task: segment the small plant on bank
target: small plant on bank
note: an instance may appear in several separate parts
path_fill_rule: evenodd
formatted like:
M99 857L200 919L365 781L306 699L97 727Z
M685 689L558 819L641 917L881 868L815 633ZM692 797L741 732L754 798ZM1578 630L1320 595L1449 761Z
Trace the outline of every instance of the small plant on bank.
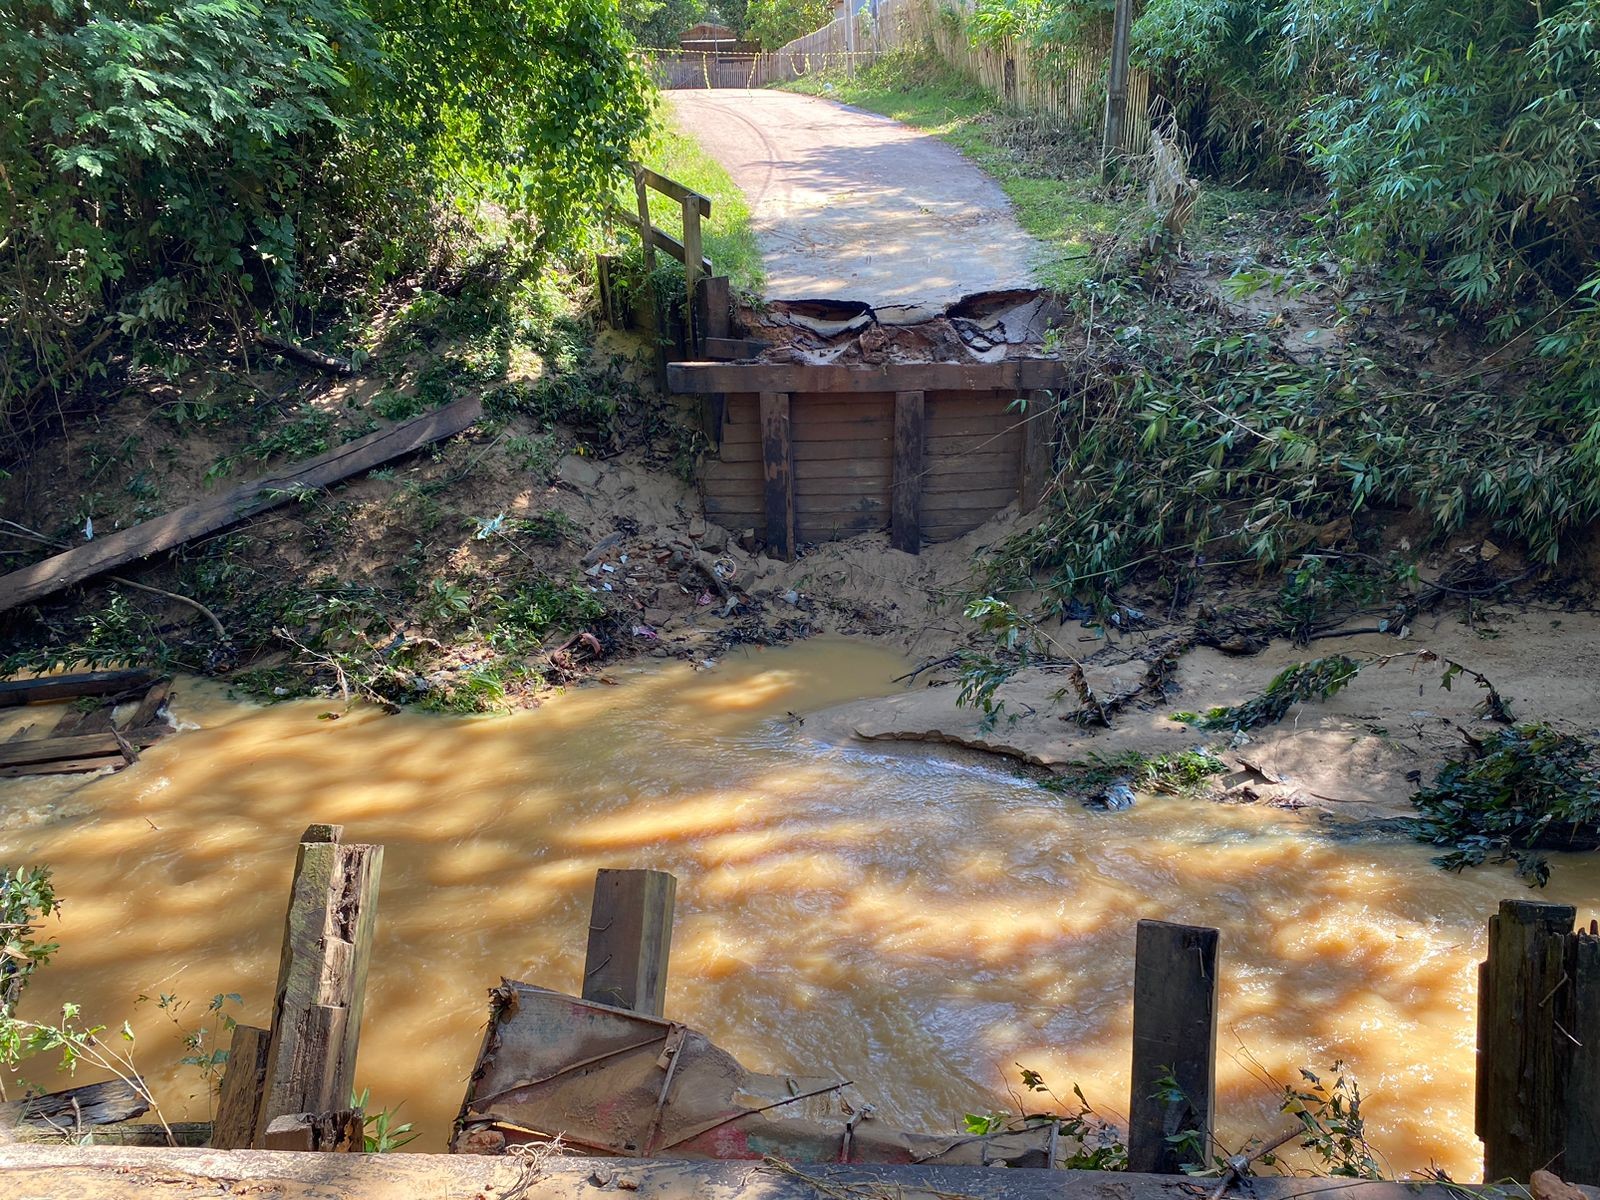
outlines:
M396 1121L401 1105L396 1105L393 1109L385 1108L373 1113L368 1111L370 1102L370 1087L357 1093L353 1089L350 1099L350 1108L362 1110L365 1115L364 1136L364 1149L366 1153L389 1153L397 1151L417 1139L421 1135L413 1130L413 1123Z
M1421 815L1418 836L1448 850L1433 861L1452 872L1487 862L1510 863L1536 887L1549 879L1550 865L1538 849L1587 848L1600 844L1600 748L1586 739L1559 731L1545 723L1527 723L1500 730L1472 747L1468 755L1442 767L1432 783L1411 798Z

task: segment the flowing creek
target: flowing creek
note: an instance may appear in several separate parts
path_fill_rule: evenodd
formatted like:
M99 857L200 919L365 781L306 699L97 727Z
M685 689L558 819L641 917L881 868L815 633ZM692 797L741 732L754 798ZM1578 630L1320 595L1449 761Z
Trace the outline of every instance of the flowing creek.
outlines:
M613 669L619 686L583 688L518 716L466 719L357 711L331 721L327 701L245 706L214 684L184 679L176 713L199 728L160 743L129 771L87 782L56 779L5 783L0 863L49 862L65 903L56 962L39 975L23 1007L37 1017L65 998L113 1029L132 1015L137 1049L170 1118L204 1119L207 1099L172 1022L139 994L177 993L193 1025L214 993L242 992L241 1020L266 1023L297 836L312 821L344 823L347 838L387 847L358 1076L377 1106L395 1106L424 1132L412 1149L441 1149L481 1035L488 990L502 975L577 992L594 870L603 866L656 866L680 879L667 1015L702 1028L753 1068L837 1072L877 1102L880 1118L934 1131L959 1130L963 1112L1009 1107L1020 1061L1068 1096L1073 1083L1113 1118L1126 1109L1134 921L1145 916L1221 927L1220 1132L1227 1143L1288 1127L1263 1070L1280 1080L1345 1059L1361 1079L1370 1133L1397 1173L1437 1164L1466 1180L1480 1172L1471 1116L1476 973L1488 914L1525 887L1501 867L1451 877L1430 866L1427 848L1401 842L1339 840L1282 813L1155 797L1124 813L1094 813L1041 789L997 759L820 746L788 715L891 691L904 662L868 644L821 639L793 647L731 655L708 672L653 663ZM1578 904L1583 921L1600 905L1600 864L1562 857L1542 898Z

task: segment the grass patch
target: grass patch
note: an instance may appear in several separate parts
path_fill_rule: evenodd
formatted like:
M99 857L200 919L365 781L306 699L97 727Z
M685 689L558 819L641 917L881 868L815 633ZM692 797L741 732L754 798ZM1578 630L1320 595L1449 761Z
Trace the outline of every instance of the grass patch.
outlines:
M750 212L746 198L725 169L691 137L675 127L670 110L663 102L658 108L650 139L639 150L639 160L645 165L712 200L712 217L702 222L703 249L719 274L729 276L735 288L760 294L765 280L759 245L750 224ZM653 224L682 240L682 215L675 204L652 191L650 198ZM635 207L631 194L622 202L630 211Z
M1059 290L1090 276L1095 241L1111 234L1135 209L1132 201L1113 194L1099 182L1095 142L1087 131L1006 112L991 94L927 53L905 52L889 55L851 79L842 72L817 73L783 86L786 90L821 96L890 117L948 141L999 183L1012 202L1019 224L1044 248L1034 267L1040 283Z

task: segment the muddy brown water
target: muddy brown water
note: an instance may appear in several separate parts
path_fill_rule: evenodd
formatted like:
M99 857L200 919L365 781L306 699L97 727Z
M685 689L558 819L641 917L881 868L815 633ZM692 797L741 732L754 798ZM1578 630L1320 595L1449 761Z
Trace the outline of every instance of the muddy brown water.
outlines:
M709 670L653 664L614 672L620 686L583 688L519 716L467 719L355 712L329 721L326 701L245 706L214 684L184 681L177 714L194 728L157 746L129 771L84 783L56 779L4 783L0 862L50 862L65 903L58 955L25 1001L36 1016L67 997L113 1028L131 1015L141 1064L158 1086L168 1117L205 1118L208 1103L169 1020L139 994L177 993L192 1025L214 993L242 993L241 1020L266 1021L295 841L308 822L343 822L347 838L386 845L378 937L357 1075L378 1106L399 1104L425 1135L412 1149L441 1149L481 1035L487 991L502 975L576 992L594 870L603 866L662 867L680 878L667 1015L701 1027L754 1068L838 1072L877 1104L880 1118L936 1131L958 1129L962 1113L1006 1106L1019 1062L1040 1071L1065 1096L1074 1082L1109 1115L1126 1110L1134 921L1144 915L1222 928L1220 1131L1227 1142L1287 1128L1269 1082L1343 1058L1360 1076L1373 1138L1399 1173L1436 1163L1466 1180L1480 1169L1471 1113L1475 964L1483 953L1484 921L1500 898L1526 892L1503 868L1450 877L1429 866L1427 848L1400 842L1341 841L1281 814L1155 797L1122 814L1089 813L995 761L821 746L785 714L892 691L903 661L875 646L817 639L795 647L733 655ZM1544 898L1600 908L1600 866L1562 858Z

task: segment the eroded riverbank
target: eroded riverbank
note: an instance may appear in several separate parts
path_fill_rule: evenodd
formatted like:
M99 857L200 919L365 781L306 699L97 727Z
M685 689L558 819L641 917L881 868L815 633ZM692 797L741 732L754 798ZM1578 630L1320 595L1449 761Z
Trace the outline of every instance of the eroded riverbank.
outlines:
M860 641L821 640L730 656L708 672L677 664L615 668L616 686L575 690L531 713L467 720L355 710L334 720L325 701L260 708L229 703L217 685L185 683L176 712L199 727L155 747L133 769L81 785L12 783L0 859L52 864L66 902L58 961L37 978L30 1006L72 998L109 1025L133 1014L140 1058L175 1117L206 1112L172 1024L136 995L175 992L199 1009L215 993L242 992L241 1019L262 1019L269 1004L294 841L310 820L343 822L351 838L386 844L378 937L358 1074L378 1106L398 1104L425 1132L416 1149L441 1147L481 1031L486 990L503 975L575 991L593 871L600 866L662 867L680 878L668 1015L700 1027L755 1068L836 1070L878 1101L882 1118L934 1130L958 1128L963 1112L1006 1106L1019 1061L1115 1115L1126 1105L1134 921L1146 915L1222 928L1221 1112L1225 1140L1279 1127L1275 1094L1251 1060L1278 1077L1345 1058L1362 1078L1372 1134L1398 1172L1437 1162L1462 1179L1477 1173L1471 1111L1474 974L1487 913L1523 886L1502 869L1446 876L1413 843L1333 840L1309 821L1268 820L1261 810L1155 797L1122 814L1090 813L1004 763L952 748L844 747L814 736L819 709L893 691L902 659ZM1587 859L1558 858L1547 898L1577 904L1584 920L1600 906L1600 870Z

